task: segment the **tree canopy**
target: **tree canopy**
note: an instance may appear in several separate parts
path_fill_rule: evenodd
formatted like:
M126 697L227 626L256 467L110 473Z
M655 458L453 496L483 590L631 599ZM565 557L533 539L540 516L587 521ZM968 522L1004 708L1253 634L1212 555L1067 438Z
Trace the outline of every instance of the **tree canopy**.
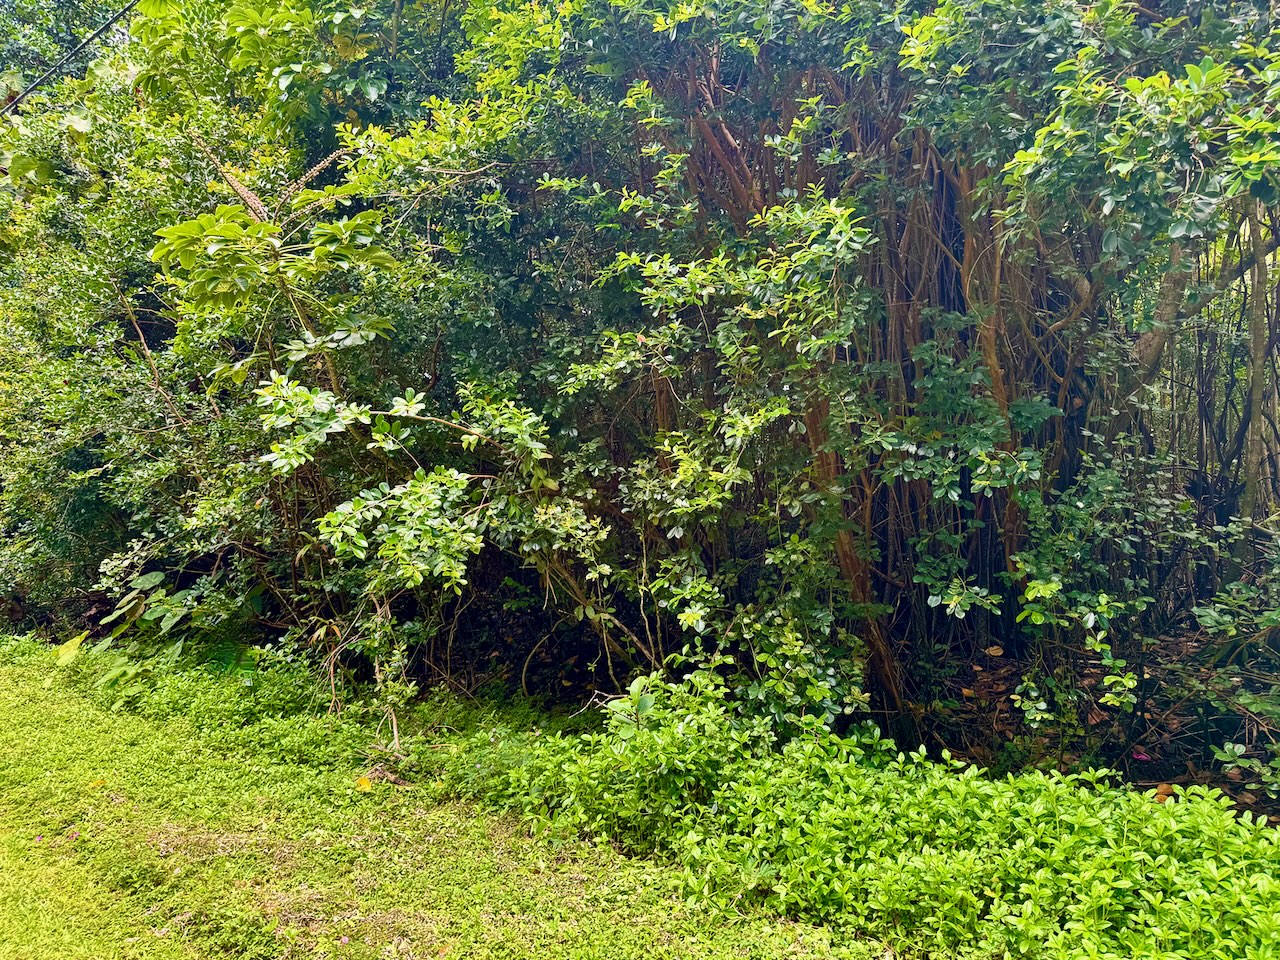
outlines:
M318 650L328 668L374 679L392 706L429 679L469 688L493 676L555 698L625 686L631 676L713 657L740 709L791 730L870 717L914 744L924 738L1011 763L1053 755L1242 766L1278 793L1276 502L1280 492L1275 268L1280 197L1280 33L1266 2L935 0L846 4L809 0L521 0L468 4L438 0L141 0L125 41L32 98L0 130L0 581L31 615L69 617L119 645L213 644L231 639ZM18 65L45 63L59 40L50 35Z

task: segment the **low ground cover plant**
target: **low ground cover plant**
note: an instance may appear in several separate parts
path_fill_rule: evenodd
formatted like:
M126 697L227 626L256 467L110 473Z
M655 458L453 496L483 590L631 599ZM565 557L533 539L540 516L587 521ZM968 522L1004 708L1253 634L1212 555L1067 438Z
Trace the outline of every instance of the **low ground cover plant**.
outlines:
M797 917L882 936L930 955L1046 958L1266 958L1280 955L1280 834L1212 788L1175 789L1169 796L1128 788L1104 771L1073 774L1030 772L996 778L974 765L900 752L870 729L842 737L816 727L781 744L765 725L741 717L714 674L699 672L677 683L645 678L608 706L603 730L573 735L517 734L508 729L475 733L437 764L460 787L519 810L540 829L591 836L639 853L656 853L681 865L689 897L725 904L754 903Z
M999 775L956 760L902 752L869 724L835 735L816 721L787 729L742 709L722 677L724 663L701 666L675 681L643 676L601 709L567 717L526 702L479 701L437 691L404 714L400 752L390 751L375 708L356 702L341 716L330 715L314 670L277 657L249 658L237 669L189 658L157 664L144 688L122 705L103 681L115 661L88 653L62 666L65 676L102 705L165 721L180 720L201 740L231 755L254 755L318 769L379 768L438 801L462 797L519 813L532 831L554 842L584 838L675 867L680 891L691 904L732 914L759 910L823 926L850 943L877 936L907 957L1132 958L1263 960L1280 955L1280 832L1209 787L1139 792L1105 771ZM7 643L1 655L48 671L56 660L46 644L26 639Z
M848 939L822 926L785 921L765 910L725 912L681 901L665 867L594 845L533 841L516 818L463 802L435 802L428 782L401 783L373 772L368 757L343 757L325 749L278 751L261 723L284 710L277 695L240 697L235 720L226 713L227 679L208 666L184 662L154 672L166 680L123 704L96 684L110 664L93 658L60 670L46 644L0 642L0 889L0 960L420 960L424 958L503 960L883 960L885 946L865 938ZM315 677L275 663L258 674L259 690L316 686ZM473 704L436 701L430 710L437 723L478 724L488 715ZM362 749L377 741L378 728L348 709L341 722L360 731ZM309 717L328 722L324 701L293 716L301 728ZM210 736L219 725L242 732L235 744Z

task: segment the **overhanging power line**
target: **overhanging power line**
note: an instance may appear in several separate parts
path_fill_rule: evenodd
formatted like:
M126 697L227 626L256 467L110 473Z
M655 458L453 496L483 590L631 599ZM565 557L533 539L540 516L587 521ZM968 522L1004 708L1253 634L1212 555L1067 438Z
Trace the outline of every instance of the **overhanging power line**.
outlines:
M134 8L140 0L132 0L127 4L79 44L22 91L12 100L0 109L0 117L13 112L24 99L57 73L60 69L101 36L113 25Z

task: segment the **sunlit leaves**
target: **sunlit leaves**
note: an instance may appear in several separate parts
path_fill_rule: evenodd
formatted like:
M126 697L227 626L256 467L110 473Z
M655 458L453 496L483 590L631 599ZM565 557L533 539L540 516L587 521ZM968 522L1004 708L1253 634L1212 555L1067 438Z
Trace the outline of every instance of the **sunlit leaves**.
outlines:
M439 466L430 472L420 469L406 482L394 487L384 484L340 505L320 520L319 535L334 547L338 555L363 560L372 554L378 561L377 576L404 587L416 587L428 579L455 593L467 583L467 560L481 550L487 519L484 511L473 507L470 478L456 471Z

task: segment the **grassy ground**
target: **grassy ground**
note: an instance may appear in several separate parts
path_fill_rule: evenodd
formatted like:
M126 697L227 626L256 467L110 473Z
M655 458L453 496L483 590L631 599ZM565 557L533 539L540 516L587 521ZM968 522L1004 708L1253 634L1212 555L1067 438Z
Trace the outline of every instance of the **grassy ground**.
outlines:
M365 793L360 771L277 763L250 749L214 751L181 719L159 723L104 709L69 685L43 650L0 665L0 960L168 960L172 958L512 958L850 958L892 956L872 944L833 945L824 931L767 918L711 915L680 903L661 869L585 845L551 847L528 837L519 825L463 805L434 803L427 789L377 782Z

